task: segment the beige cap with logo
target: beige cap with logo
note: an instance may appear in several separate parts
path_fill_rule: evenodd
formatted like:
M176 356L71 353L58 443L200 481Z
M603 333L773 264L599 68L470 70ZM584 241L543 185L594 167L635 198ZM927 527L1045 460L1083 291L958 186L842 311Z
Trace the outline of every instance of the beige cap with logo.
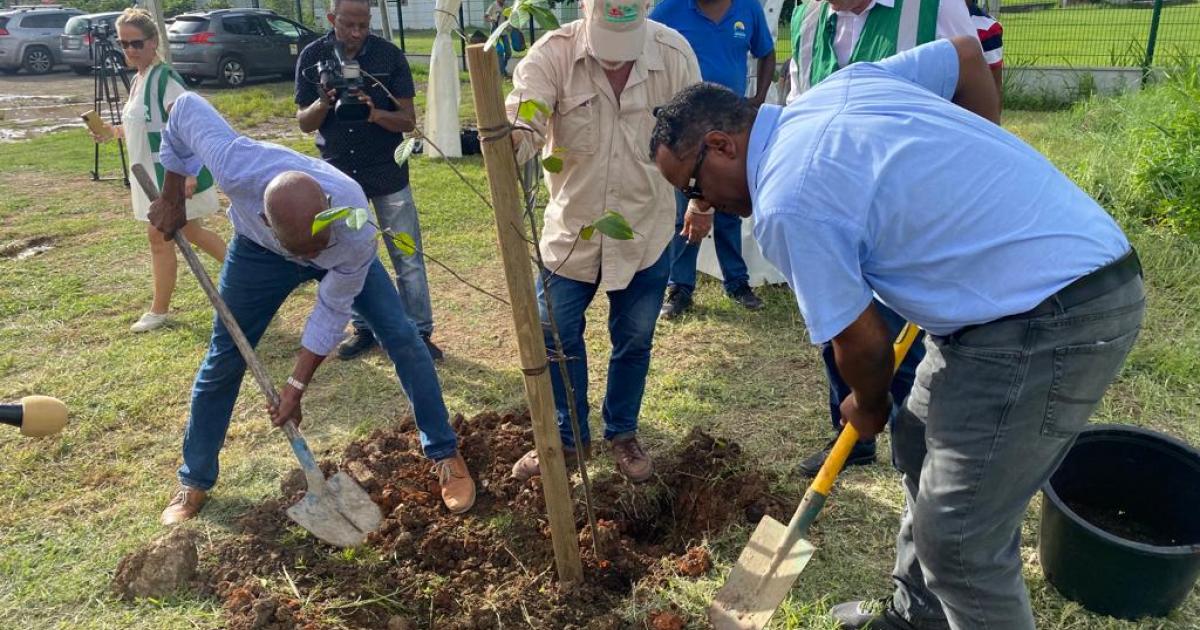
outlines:
M585 0L585 34L589 52L598 59L606 61L633 61L640 57L645 45L646 20L648 4L645 0Z

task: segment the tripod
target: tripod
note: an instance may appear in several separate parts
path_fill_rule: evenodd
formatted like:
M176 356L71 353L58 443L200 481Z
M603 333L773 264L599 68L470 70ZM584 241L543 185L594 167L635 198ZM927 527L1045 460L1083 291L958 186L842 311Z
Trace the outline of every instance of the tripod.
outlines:
M114 127L122 124L121 107L121 86L128 97L130 85L128 76L123 70L123 55L113 46L108 29L91 27L89 31L91 38L91 50L93 62L94 90L94 110L108 121ZM121 164L121 178L126 188L130 185L128 177L128 167L123 139L116 138ZM94 164L91 173L93 181L100 181L100 144L96 143L94 147Z

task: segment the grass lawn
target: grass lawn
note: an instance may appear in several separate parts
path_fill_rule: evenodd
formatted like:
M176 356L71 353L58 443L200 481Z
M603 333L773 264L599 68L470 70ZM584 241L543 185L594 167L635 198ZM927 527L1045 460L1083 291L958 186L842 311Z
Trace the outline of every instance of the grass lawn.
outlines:
M157 518L173 487L191 382L208 343L212 313L203 295L183 267L173 306L172 325L142 336L126 332L151 298L146 229L129 218L128 192L116 182L89 182L92 146L78 129L0 146L5 175L0 181L0 241L48 235L55 249L25 260L0 257L0 401L37 393L59 396L73 409L73 422L61 436L34 441L0 429L0 628L214 628L224 624L216 601L190 595L128 604L110 597L107 586L119 558L159 533ZM780 488L797 494L804 483L789 473L797 459L823 444L827 434L825 378L791 296L784 286L762 290L768 308L749 315L723 297L719 283L706 279L698 286L696 315L659 327L643 413L643 431L650 451L662 450L696 426L740 443ZM1096 415L1097 422L1134 422L1200 444L1200 391L1196 376L1200 368L1200 275L1197 245L1132 226L1131 235L1143 257L1150 294L1146 327L1123 373ZM776 620L775 627L829 629L824 610L839 600L885 594L902 497L898 478L889 466L850 470L840 482L813 536L819 551ZM439 370L450 410L466 414L521 406L524 401L515 345L505 308L430 266L438 342L449 356ZM443 164L416 157L412 177L428 252L490 291L505 291L490 214ZM325 363L306 397L306 431L319 456L338 453L347 442L395 422L409 407L386 361L378 353L362 361ZM209 541L229 536L230 524L250 506L278 493L280 478L295 465L283 439L264 419L260 397L251 384L243 390L224 451L221 484L196 525ZM1055 630L1186 630L1200 617L1200 592L1169 619L1137 624L1093 616L1059 597L1044 581L1036 559L1037 499L1026 522L1022 554L1040 628ZM750 533L736 528L707 540L718 566L699 580L678 580L640 599L650 606L675 603L698 629L704 606ZM1096 142L1070 113L1009 113L1007 125L1068 169ZM276 380L287 374L315 291L309 285L287 301L259 348ZM293 111L281 105L266 121L258 118L277 99L268 86L266 97L249 90L214 99L240 127L288 129ZM588 333L593 384L601 383L606 361L605 300L597 300ZM485 186L480 160L464 159L459 165L478 186ZM311 140L293 132L281 141L311 153ZM639 625L645 611L631 605L620 611ZM230 235L227 219L209 221L221 234Z
M1122 66L1139 66L1143 60L1152 15L1150 9L1115 7L1100 5L1078 5L1060 9L1050 2L1047 9L1016 12L1002 10L998 17L1004 28L1003 40L1006 63L1025 65ZM1159 28L1155 59L1162 65L1181 57L1200 58L1200 3L1164 7ZM785 60L790 56L791 44L788 23L780 25L776 48L777 58ZM1003 6L1028 3L1016 0L1011 3L1006 0Z

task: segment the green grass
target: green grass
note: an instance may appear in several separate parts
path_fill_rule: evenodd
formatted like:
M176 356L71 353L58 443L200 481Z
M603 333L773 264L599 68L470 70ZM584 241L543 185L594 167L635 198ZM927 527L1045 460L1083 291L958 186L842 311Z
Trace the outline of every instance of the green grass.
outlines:
M1099 4L1076 5L1061 9L1054 3L1047 3L1050 8L1020 12L1002 10L998 17L1004 29L1003 36L1005 59L1010 65L1139 66L1144 56L1150 27L1151 13L1150 9L1118 7ZM1161 19L1156 50L1157 63L1164 64L1182 58L1200 58L1200 3L1165 6ZM776 48L777 57L783 61L791 55L790 24L784 23L780 25ZM1006 0L1004 5L1026 4L1025 0Z
M59 396L72 407L72 423L60 437L24 440L11 430L0 430L0 628L181 628L222 626L221 612L213 601L187 594L160 601L127 604L109 596L106 587L119 558L160 532L155 520L172 487L191 383L208 341L212 309L184 269L173 305L173 325L154 333L134 336L125 330L149 302L150 284L145 228L129 218L128 193L118 182L88 182L92 146L80 130L0 146L0 232L4 240L46 235L55 237L55 249L24 261L0 258L0 401L37 393ZM643 413L643 431L651 451L661 451L696 426L742 443L751 458L793 494L802 484L787 473L799 458L825 442L825 378L790 295L784 287L765 289L766 310L748 315L724 298L718 283L705 278L698 287L696 315L659 327ZM1200 444L1200 318L1200 246L1147 228L1121 214L1143 257L1150 295L1145 332L1095 420L1136 423ZM780 613L775 627L828 629L827 606L843 599L881 595L887 591L894 533L902 501L898 478L889 467L848 471L817 527L818 553ZM449 408L467 414L523 404L516 349L505 307L460 285L441 269L430 267L438 340L449 356L439 371ZM504 292L491 214L444 165L420 157L413 161L413 187L421 213L426 250L488 290ZM363 361L326 363L306 396L306 431L321 454L339 452L344 444L402 416L408 407L387 363L376 354ZM197 525L207 539L220 539L247 507L277 493L280 477L294 466L284 440L266 424L257 392L244 388L222 458L222 480ZM1007 124L1092 189L1101 182L1096 161L1121 169L1119 151L1110 140L1115 123L1094 111L1008 114ZM1047 586L1036 563L1036 500L1026 524L1022 553L1040 628L1055 630L1189 629L1200 616L1200 592L1170 619L1135 625L1094 616L1065 601ZM717 568L702 580L672 580L662 589L640 588L621 611L634 620L663 603L676 603L699 628L700 613L750 532L734 529L709 540ZM314 294L309 286L290 299L260 345L261 354L276 379L286 374ZM588 340L595 402L606 364L605 303L601 298L591 313ZM480 160L467 158L458 164L477 186L485 186ZM221 102L241 127L255 119L235 102ZM312 153L311 139L293 133L284 143ZM228 236L227 220L210 222Z

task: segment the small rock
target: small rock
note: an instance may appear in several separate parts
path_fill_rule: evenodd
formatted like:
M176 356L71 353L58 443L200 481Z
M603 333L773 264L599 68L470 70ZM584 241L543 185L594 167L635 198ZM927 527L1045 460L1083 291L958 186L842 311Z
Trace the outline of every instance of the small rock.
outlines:
M166 535L153 541L147 546L124 557L118 565L113 581L113 589L119 597L129 600L142 597L165 597L185 587L195 574L198 560L197 544L198 534L193 530L178 526Z

